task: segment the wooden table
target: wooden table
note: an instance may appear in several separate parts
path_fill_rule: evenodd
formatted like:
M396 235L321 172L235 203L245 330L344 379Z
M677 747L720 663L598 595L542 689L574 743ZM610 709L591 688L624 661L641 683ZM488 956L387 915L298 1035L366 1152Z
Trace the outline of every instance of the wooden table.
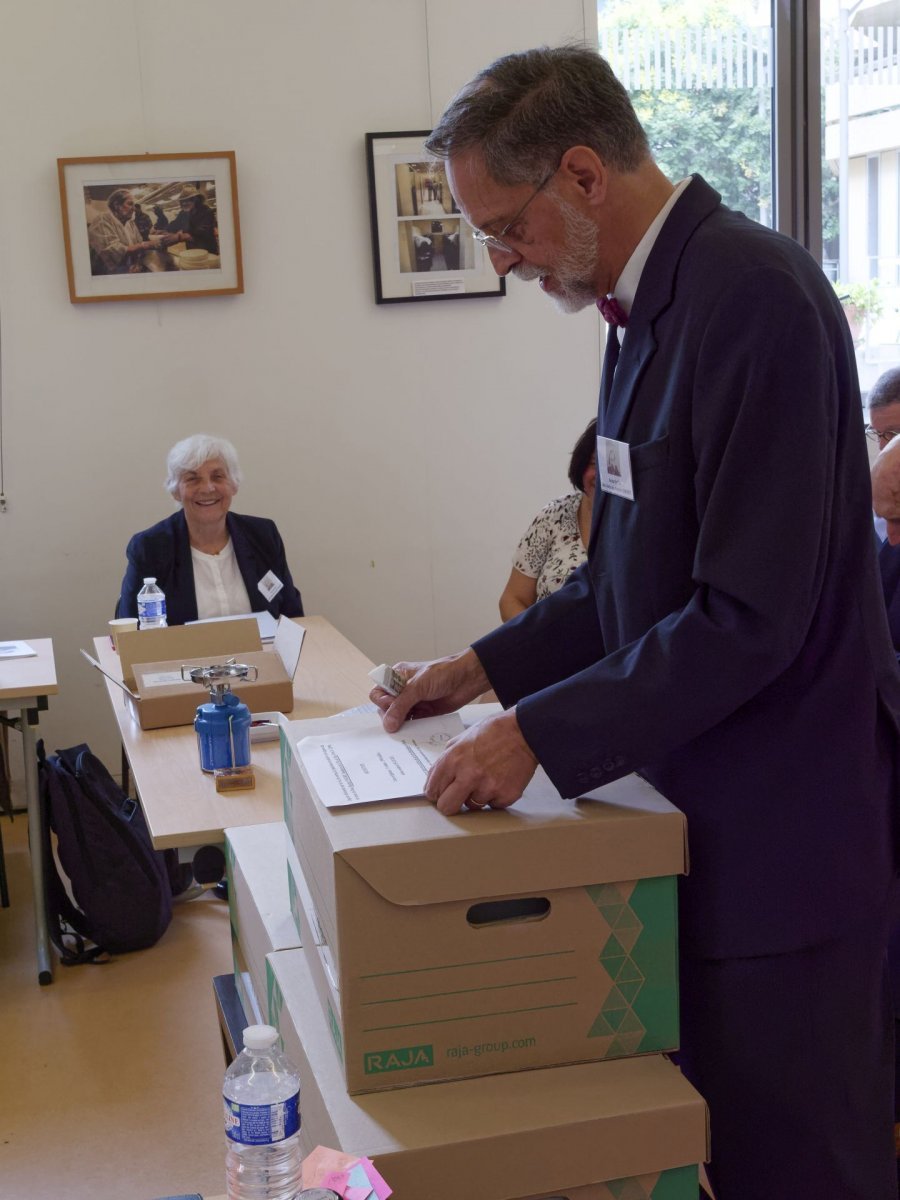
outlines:
M217 793L213 778L201 772L195 733L190 725L147 731L142 730L128 707L126 695L108 679L106 686L155 848L164 849L223 842L225 828L282 820L281 766L278 742L252 744L252 758L256 780L255 790L249 792ZM371 683L367 673L374 665L323 617L303 617L298 622L307 630L294 683L294 706L292 720L326 716L367 702ZM97 655L103 669L121 680L120 663L107 635L94 640ZM198 691L198 705L205 699Z
M19 730L22 739L35 923L39 983L45 985L52 982L52 965L45 908L43 839L39 797L35 731L39 720L39 712L48 708L48 696L58 694L58 689L52 639L28 639L28 643L37 653L32 657L0 660L0 717L5 725Z

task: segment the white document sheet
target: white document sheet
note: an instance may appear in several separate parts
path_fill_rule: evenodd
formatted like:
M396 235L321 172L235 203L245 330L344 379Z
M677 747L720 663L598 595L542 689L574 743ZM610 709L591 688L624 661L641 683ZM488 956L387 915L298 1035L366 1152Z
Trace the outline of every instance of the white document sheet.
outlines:
M387 734L379 724L370 728L341 731L337 722L335 733L305 737L298 742L298 752L304 769L318 797L327 808L422 796L428 771L452 738L464 732L463 720L455 714L407 722L397 734Z
M25 641L10 641L6 642L0 642L0 658L6 658L10 659L36 656L37 652Z

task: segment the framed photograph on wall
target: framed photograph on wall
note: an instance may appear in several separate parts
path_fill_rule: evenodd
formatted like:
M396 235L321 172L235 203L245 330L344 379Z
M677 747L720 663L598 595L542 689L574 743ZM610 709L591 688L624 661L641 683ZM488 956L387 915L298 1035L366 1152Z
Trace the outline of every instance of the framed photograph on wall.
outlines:
M57 159L69 293L72 303L236 294L243 291L235 154L231 152L124 155Z
M376 303L455 299L505 295L505 280L494 272L487 252L474 238L472 229L460 214L448 185L444 162L426 153L424 143L429 131L366 134L366 143Z

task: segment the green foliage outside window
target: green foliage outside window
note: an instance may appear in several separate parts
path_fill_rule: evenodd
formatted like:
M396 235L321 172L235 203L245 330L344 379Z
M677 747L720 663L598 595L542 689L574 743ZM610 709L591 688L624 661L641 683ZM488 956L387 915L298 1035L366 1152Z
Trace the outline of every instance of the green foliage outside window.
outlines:
M772 91L755 87L705 87L674 90L659 89L631 91L632 100L648 136L652 152L663 172L674 181L699 171L721 195L725 204L755 219L773 223ZM670 33L702 30L706 38L750 28L748 19L755 11L766 25L772 11L768 0L749 3L745 0L599 0L598 19L601 30L640 29ZM838 236L838 179L826 168L823 179L823 237L826 242Z
M662 171L674 182L697 170L720 192L725 204L758 220L762 211L772 211L771 116L767 103L762 112L757 92L746 89L705 89L696 91L643 91L632 93L632 101L648 136L653 153Z
M880 286L880 281L876 277L865 282L850 284L846 284L837 280L833 285L839 298L845 306L854 306L859 319L877 320L884 310L884 299Z

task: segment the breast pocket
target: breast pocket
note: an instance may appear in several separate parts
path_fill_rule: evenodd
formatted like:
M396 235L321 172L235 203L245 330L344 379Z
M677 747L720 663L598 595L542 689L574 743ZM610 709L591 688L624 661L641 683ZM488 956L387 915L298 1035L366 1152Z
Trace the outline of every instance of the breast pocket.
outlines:
M660 438L630 447L630 456L632 475L636 476L641 473L663 466L667 463L669 455L669 435L667 434Z

